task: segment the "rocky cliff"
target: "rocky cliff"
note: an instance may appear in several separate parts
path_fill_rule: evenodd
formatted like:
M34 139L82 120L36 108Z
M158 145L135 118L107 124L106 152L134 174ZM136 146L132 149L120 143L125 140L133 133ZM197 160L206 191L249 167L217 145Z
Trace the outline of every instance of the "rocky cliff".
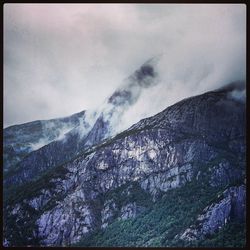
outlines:
M3 156L4 164L3 168L5 173L9 170L10 167L14 168L15 165L31 152L40 148L46 145L55 140L60 139L63 135L71 130L76 127L80 125L81 121L84 117L85 111L83 111L70 116L62 118L47 120L40 120L18 125L11 126L4 129L3 134L3 142L4 140L3 149L4 154Z
M77 155L75 159L48 169L36 178L17 187L12 186L6 190L4 204L4 244L10 246L36 245L59 246L69 246L77 243L83 246L91 246L101 244L109 246L175 246L205 239L210 235L214 235L227 224L235 222L244 224L245 217L245 101L234 97L234 91L243 91L238 85L234 84L224 88L186 99L169 107L157 115L143 120L121 133L102 141L103 137L99 138L94 146L90 146ZM128 240L124 243L119 238L120 233L126 236L130 231L137 232L140 227L144 228L145 238L128 235ZM66 155L76 145L66 143L61 153ZM33 167L40 158L36 158L41 150L34 155L32 163L28 161L27 166ZM57 153L52 144L44 149L56 157ZM26 169L22 168L24 172L20 175L16 175L16 180L27 176ZM149 69L144 69L149 77L154 73ZM91 137L96 139L97 134L92 132ZM159 215L159 223L154 224ZM114 231L116 236L110 237ZM148 220L151 223L141 223ZM97 128L104 128L99 124Z
M152 58L144 64L130 76L124 80L123 85L114 92L105 102L99 111L84 111L69 118L60 119L41 122L39 121L12 127L5 129L4 145L5 165L7 166L4 178L4 185L6 186L22 184L33 179L38 178L40 174L49 169L71 160L88 148L93 146L99 143L103 140L117 133L116 129L121 117L128 107L136 102L143 88L147 88L157 83L157 74L154 68L156 62L156 58ZM49 129L45 130L47 135L43 135L42 124L45 124Z

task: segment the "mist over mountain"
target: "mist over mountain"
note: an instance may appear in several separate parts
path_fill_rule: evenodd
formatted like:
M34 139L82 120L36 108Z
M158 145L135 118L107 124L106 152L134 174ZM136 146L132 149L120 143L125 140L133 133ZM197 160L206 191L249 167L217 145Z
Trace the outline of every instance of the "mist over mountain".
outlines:
M157 73L154 68L158 58L154 58L149 60L124 81L120 88L117 89L97 111L84 111L65 118L43 121L38 121L31 123L15 126L5 129L4 134L5 147L4 154L4 167L5 173L12 164L12 170L6 174L4 182L7 185L11 183L14 184L23 183L34 178L43 171L69 160L75 157L86 148L93 146L99 143L103 140L118 133L117 127L128 108L136 103L144 88L149 88L157 83ZM22 138L19 138L18 134L22 134Z
M246 7L242 4L190 5L180 4L97 4L41 4L4 4L4 119L3 142L3 246L8 247L166 247L246 247L246 29Z
M121 130L126 129L139 120L155 114L167 107L185 98L212 90L230 82L245 79L246 57L246 6L242 4L197 4L191 5L169 4L129 4L71 5L39 5L5 4L4 18L4 127L29 121L50 119L57 117L64 117L79 111L97 109L105 102L105 98L109 98L120 85L121 81L130 75L147 60L158 55L163 55L155 70L158 74L158 83L152 87L144 89L135 105L131 106L121 122ZM155 102L144 101L151 99Z
M234 82L215 90L194 97L190 97L167 108L154 116L140 121L121 133L112 134L113 117L118 120L128 106L136 100L130 91L133 87L141 84L142 77L136 77L143 72L146 78L152 78L152 69L147 62L147 70L144 65L129 78L136 82L125 85L108 98L107 106L100 111L90 127L88 122L81 123L77 122L72 130L65 134L63 140L58 138L39 149L29 153L15 166L6 171L4 178L4 245L9 246L171 246L245 246L245 201L246 197L245 184L245 82ZM86 112L81 112L80 117L85 118ZM15 126L18 130L27 124ZM87 124L84 134L82 124ZM29 124L35 126L37 122ZM79 118L77 114L72 117ZM226 241L220 238L226 237Z

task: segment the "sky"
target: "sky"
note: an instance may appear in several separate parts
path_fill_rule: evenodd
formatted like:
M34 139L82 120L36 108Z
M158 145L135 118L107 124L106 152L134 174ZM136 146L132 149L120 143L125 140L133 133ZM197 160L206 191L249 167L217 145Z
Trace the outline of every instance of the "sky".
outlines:
M48 119L66 116L84 110L93 110L102 106L105 101L124 81L128 77L144 63L151 58L161 55L155 69L158 76L158 83L149 88L144 89L135 103L127 109L122 118L122 130L143 118L156 114L167 107L184 98L202 93L219 87L231 81L240 80L245 80L246 70L246 6L242 4L65 4L4 4L4 127L40 119Z

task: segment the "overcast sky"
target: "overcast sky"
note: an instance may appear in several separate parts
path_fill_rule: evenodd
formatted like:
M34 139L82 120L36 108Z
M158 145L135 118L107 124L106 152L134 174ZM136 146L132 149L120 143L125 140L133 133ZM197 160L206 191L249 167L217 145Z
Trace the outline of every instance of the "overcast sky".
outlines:
M128 76L150 58L159 54L164 54L157 67L160 78L160 84L145 90L135 105L129 109L124 118L130 124L142 118L158 112L182 98L201 93L220 86L229 81L245 78L246 20L246 6L242 4L233 5L225 4L208 5L158 4L9 4L4 4L4 127L39 119L47 119L65 116L87 109L93 109L101 105L104 101L122 82Z

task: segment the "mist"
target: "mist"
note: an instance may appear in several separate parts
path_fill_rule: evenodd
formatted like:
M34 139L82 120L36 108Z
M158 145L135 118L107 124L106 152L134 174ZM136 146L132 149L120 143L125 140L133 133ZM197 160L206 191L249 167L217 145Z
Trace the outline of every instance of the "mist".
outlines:
M240 4L107 4L4 4L4 127L39 119L47 119L65 116L84 110L99 110L117 90L121 90L126 86L128 78L146 62L160 54L160 59L154 67L154 73L157 77L157 81L151 84L151 80L142 82L144 86L130 85L132 98L129 103L118 107L124 107L116 123L116 131L121 131L143 118L156 114L181 99L215 89L233 81L245 80L246 74L246 5ZM123 102L123 99L115 98L116 102ZM237 97L241 94L232 94ZM137 78L141 77L139 72Z

